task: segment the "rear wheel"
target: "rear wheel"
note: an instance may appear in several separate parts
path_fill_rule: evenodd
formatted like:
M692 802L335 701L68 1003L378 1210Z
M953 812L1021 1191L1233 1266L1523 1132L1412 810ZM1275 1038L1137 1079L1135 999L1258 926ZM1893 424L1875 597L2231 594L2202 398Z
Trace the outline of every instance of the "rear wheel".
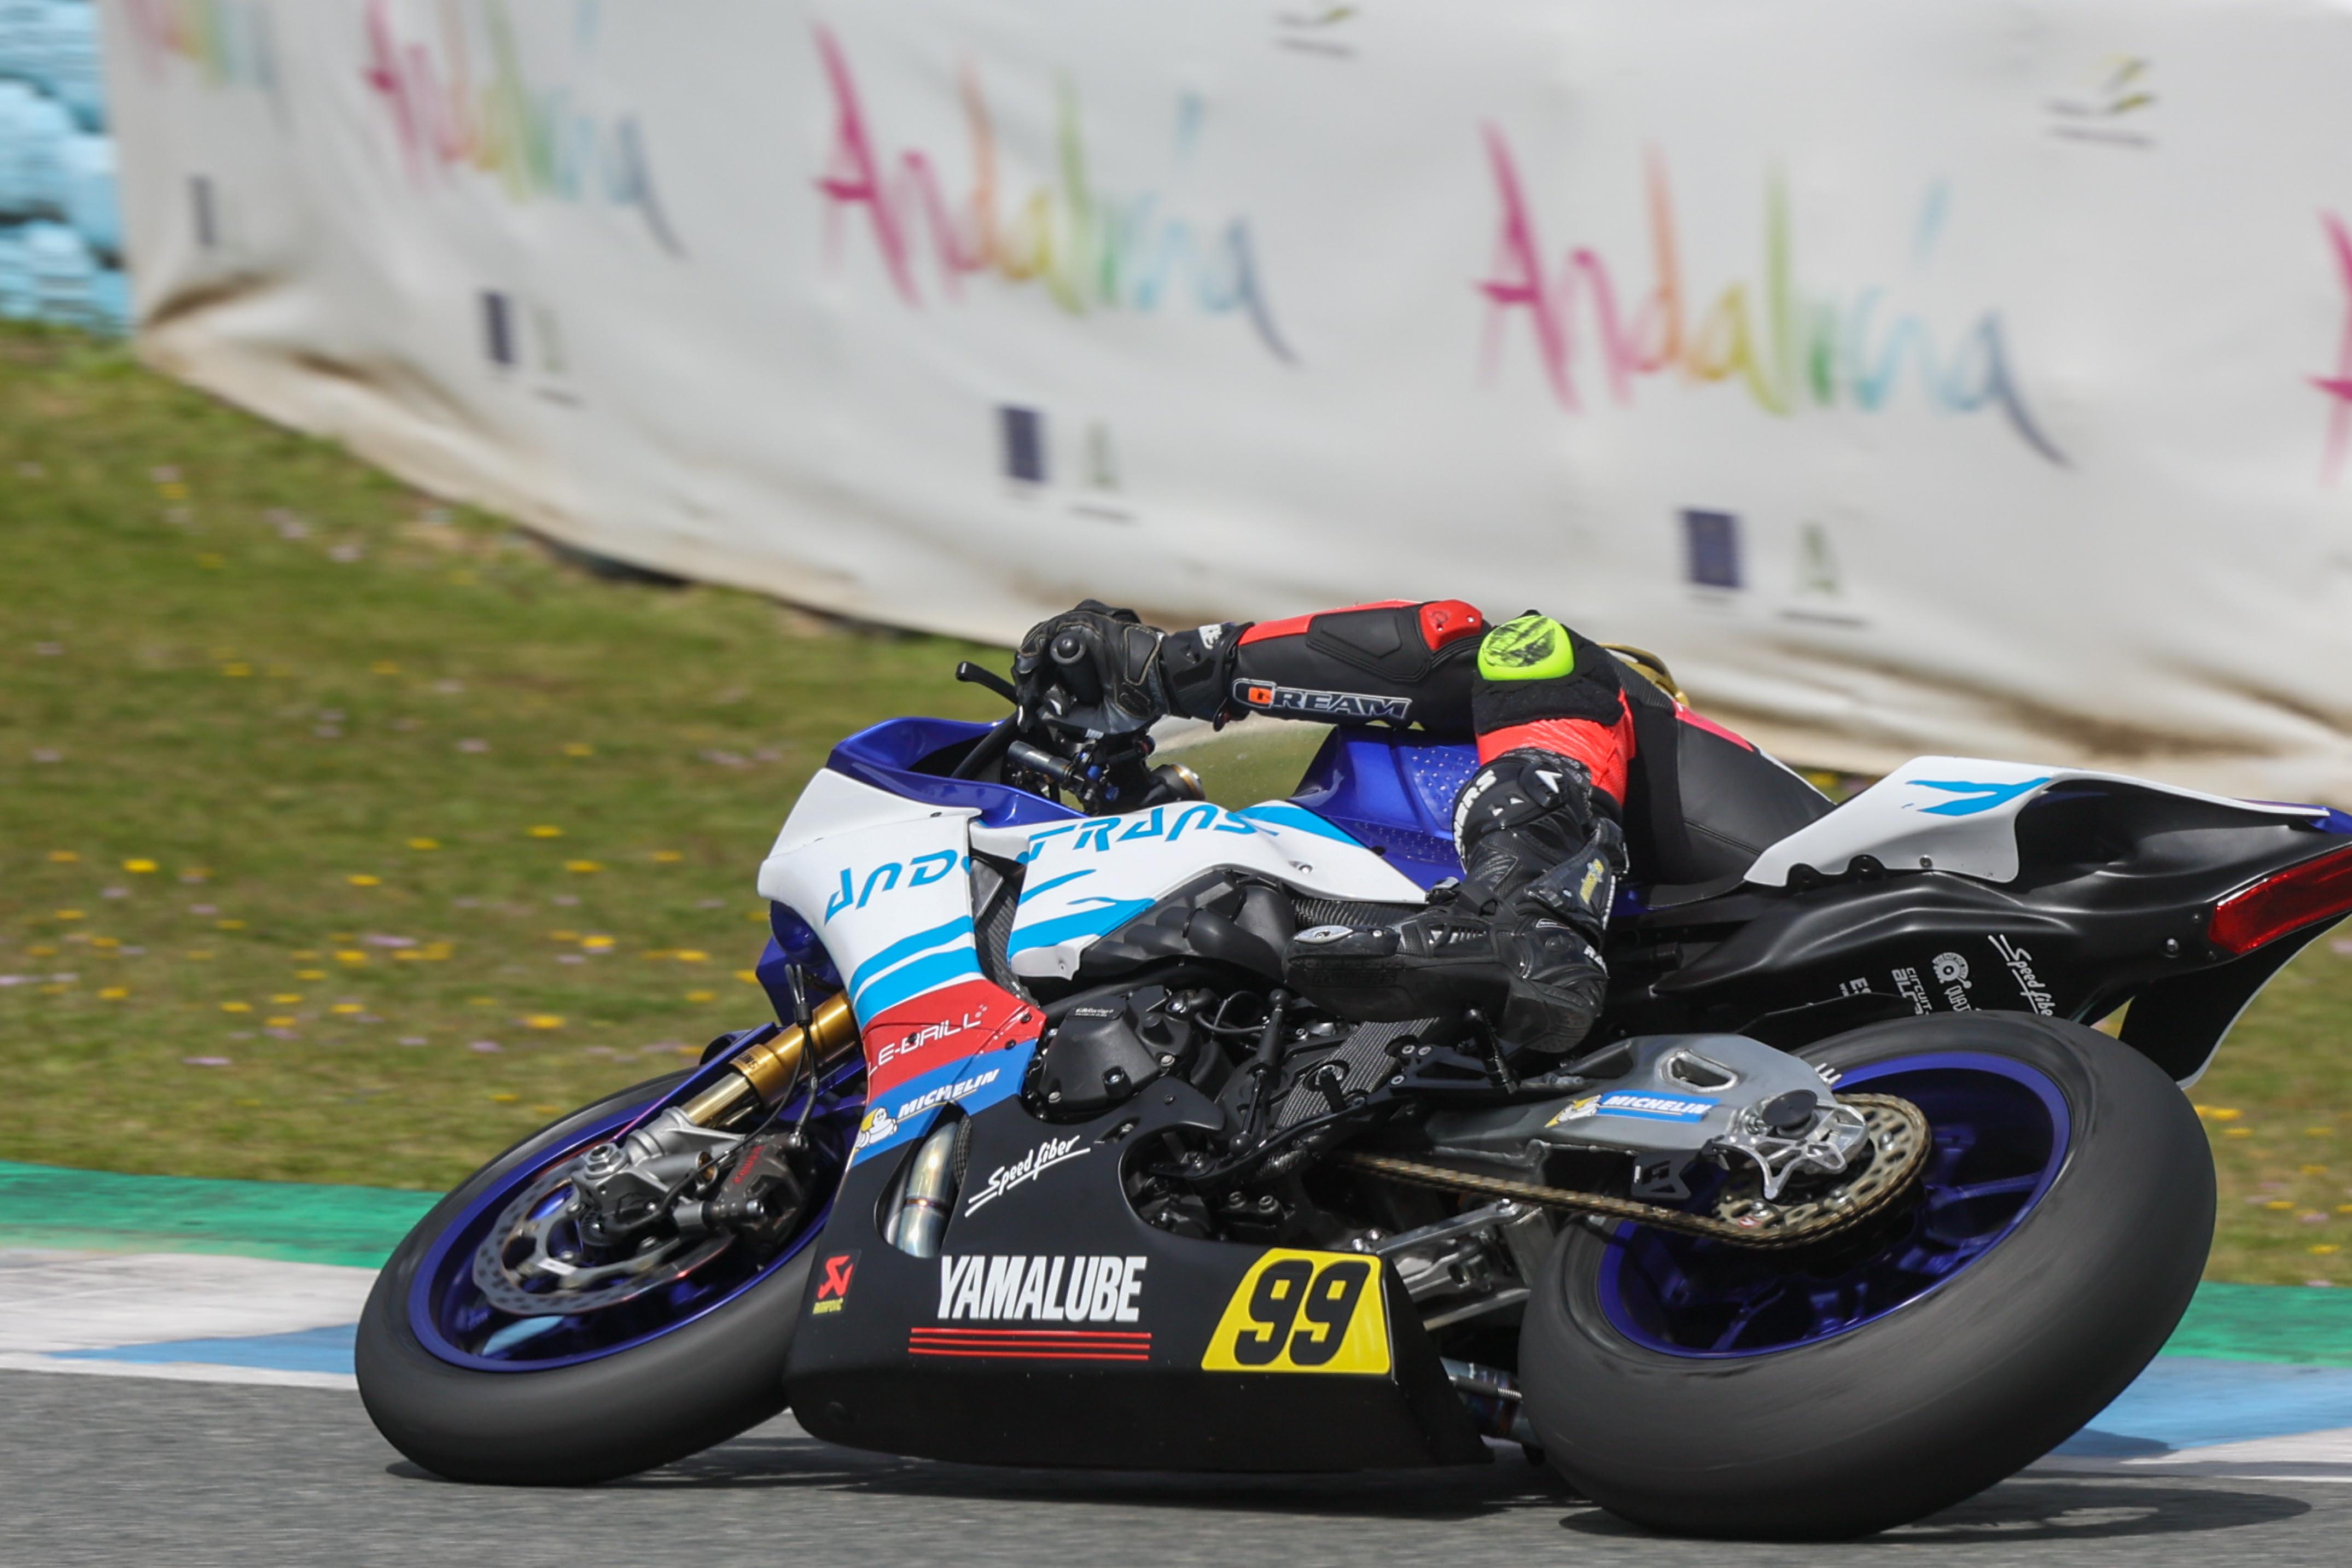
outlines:
M1528 1415L1554 1464L1605 1509L1674 1533L1769 1538L1836 1538L1886 1529L1960 1500L2032 1461L2080 1427L2145 1368L2185 1312L2210 1243L2215 1191L2210 1151L2191 1107L2163 1071L2119 1042L2074 1024L2010 1014L1910 1019L1840 1036L1801 1053L1840 1072L1837 1088L1901 1095L1927 1113L1935 1147L1911 1202L1852 1237L1780 1253L1637 1228L1565 1230L1529 1308L1520 1352Z
M477 1269L486 1238L528 1226L556 1176L582 1151L620 1131L684 1080L682 1073L627 1089L542 1129L495 1159L449 1195L408 1235L380 1274L359 1324L354 1364L362 1397L379 1431L414 1462L453 1479L514 1484L586 1484L646 1469L714 1445L784 1408L783 1372L823 1214L821 1204L782 1247L756 1252L743 1243L685 1252L646 1275L646 1288L632 1295L607 1287L593 1310L559 1316L501 1289L494 1271ZM827 1136L843 1136L820 1117L811 1129Z

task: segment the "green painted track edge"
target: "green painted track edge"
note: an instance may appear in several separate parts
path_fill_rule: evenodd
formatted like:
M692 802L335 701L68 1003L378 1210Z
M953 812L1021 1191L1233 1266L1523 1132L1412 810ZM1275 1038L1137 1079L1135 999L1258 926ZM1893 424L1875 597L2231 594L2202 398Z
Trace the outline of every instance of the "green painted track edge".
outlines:
M202 1252L364 1268L379 1268L397 1244L439 1199L439 1194L340 1186L138 1176L0 1162L0 1247L81 1250Z

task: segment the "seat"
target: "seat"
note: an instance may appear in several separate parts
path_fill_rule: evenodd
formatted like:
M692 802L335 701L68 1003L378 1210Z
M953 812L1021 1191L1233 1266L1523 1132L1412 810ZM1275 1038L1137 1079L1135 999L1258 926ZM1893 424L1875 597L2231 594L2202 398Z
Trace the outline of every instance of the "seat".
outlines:
M1709 883L1742 876L1766 847L1826 815L1835 804L1790 769L1748 741L1694 713L1630 665L1621 672L1635 732L1636 751L1627 786L1640 805L1630 812L1628 841L1633 880L1655 886Z

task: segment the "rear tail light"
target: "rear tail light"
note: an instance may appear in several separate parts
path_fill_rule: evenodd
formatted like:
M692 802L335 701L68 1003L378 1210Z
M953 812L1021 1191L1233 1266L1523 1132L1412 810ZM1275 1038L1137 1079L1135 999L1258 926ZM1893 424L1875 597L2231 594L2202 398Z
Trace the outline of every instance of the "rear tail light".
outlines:
M2208 937L2215 946L2233 955L2242 955L2315 921L2352 913L2352 846L2296 864L2223 900L2216 908L2208 927Z

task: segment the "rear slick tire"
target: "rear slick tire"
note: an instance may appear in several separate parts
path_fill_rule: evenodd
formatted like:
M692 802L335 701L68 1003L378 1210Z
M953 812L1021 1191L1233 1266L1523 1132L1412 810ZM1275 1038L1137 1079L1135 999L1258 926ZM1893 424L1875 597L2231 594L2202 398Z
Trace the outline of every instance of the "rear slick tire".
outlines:
M1798 1054L1849 1075L1910 1059L1999 1058L2062 1094L2068 1128L2037 1200L1954 1275L1858 1325L1749 1354L1667 1344L1636 1318L1626 1258L1603 1268L1629 1237L1570 1226L1554 1247L1525 1321L1520 1366L1528 1416L1551 1463L1611 1513L1666 1533L1756 1539L1841 1539L1889 1529L1957 1503L2023 1468L2079 1429L2145 1369L2185 1312L2210 1246L2215 1198L2210 1151L2191 1106L2160 1069L2115 1040L2073 1023L2018 1015L1933 1015L1873 1027L1806 1047Z
M617 1108L650 1103L685 1077L679 1073L625 1090L542 1129L493 1160L435 1207L387 1260L363 1309L355 1347L355 1370L362 1399L378 1430L410 1460L450 1480L497 1484L558 1486L593 1484L651 1469L716 1445L784 1409L783 1372L815 1248L810 1245L766 1278L702 1317L640 1344L572 1365L508 1372L466 1369L426 1350L409 1322L411 1288L420 1262L437 1238L482 1192L519 1166L541 1159Z

